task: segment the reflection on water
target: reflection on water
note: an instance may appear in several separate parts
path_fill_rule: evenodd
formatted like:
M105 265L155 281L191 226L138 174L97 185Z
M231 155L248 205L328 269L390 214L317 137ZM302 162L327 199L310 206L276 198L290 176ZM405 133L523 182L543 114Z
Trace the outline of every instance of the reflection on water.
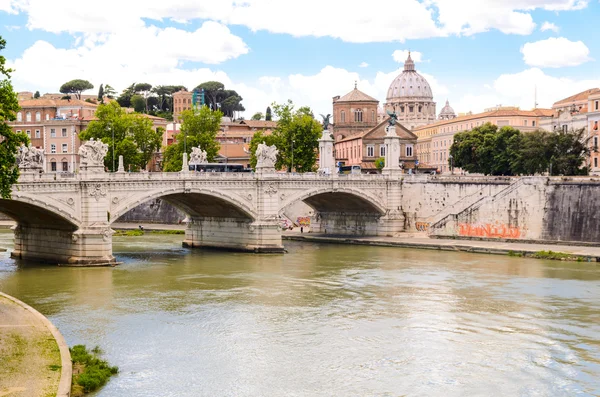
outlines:
M287 243L288 255L276 256L211 252L181 249L181 236L151 236L114 238L115 256L124 263L120 267L89 269L44 267L12 261L5 252L0 259L0 289L36 307L56 324L70 344L101 345L111 363L119 366L122 372L96 395L102 396L433 396L497 395L546 396L600 395L600 267L596 264L550 262L520 258L375 247ZM0 232L0 247L11 248L12 236Z

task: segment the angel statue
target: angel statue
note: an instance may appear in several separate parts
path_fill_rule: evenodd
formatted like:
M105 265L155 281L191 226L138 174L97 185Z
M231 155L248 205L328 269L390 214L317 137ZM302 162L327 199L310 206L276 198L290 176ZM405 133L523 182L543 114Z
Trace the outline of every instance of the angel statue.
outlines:
M327 114L327 116L325 116L322 114L319 115L323 118L323 123L322 123L324 132L325 131L329 129L328 128L330 124L330 120L331 114Z
M257 148L255 153L257 160L257 168L273 168L277 160L278 151L275 145L269 146L264 142L259 144Z
M390 126L394 126L396 125L398 121L397 114L388 110L387 109L387 113L390 117L390 120L389 118L388 122Z
M191 156L189 164L193 165L198 164L203 164L207 163L207 153L200 148L198 147L193 147L192 149Z

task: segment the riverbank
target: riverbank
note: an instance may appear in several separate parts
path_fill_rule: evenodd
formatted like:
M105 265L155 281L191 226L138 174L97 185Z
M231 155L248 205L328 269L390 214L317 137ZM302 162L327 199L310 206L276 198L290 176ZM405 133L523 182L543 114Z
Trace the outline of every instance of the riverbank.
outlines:
M72 364L68 347L64 339L56 327L43 315L28 305L13 297L0 292L0 350L2 357L0 361L0 396L46 396L69 397L71 388Z
M283 240L289 240L324 243L381 246L406 248L421 249L455 251L515 256L534 257L542 252L563 253L572 258L580 258L584 261L595 262L600 262L600 247L551 244L539 244L512 242L500 242L492 241L431 239L424 233L412 233L400 234L394 237L358 237L346 236L334 237L316 234L299 233L295 231L291 232L287 231L282 234Z

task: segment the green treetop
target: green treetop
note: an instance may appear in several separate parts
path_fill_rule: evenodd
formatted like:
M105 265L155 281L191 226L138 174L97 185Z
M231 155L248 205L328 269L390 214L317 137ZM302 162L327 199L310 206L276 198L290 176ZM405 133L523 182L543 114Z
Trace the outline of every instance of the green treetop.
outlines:
M13 132L11 127L6 122L16 120L16 113L19 109L17 96L13 89L10 79L10 74L12 70L5 67L5 57L0 55L0 157L0 196L4 199L10 199L12 185L17 182L19 174L18 168L16 165L16 155L18 150L21 145L30 143L28 137L23 133L18 134ZM5 48L6 42L0 35L0 51Z
M89 81L80 79L76 79L65 83L60 87L60 92L64 94L74 94L77 99L81 99L81 93L87 90L95 88Z
M115 102L99 105L96 114L97 120L90 122L88 128L80 134L80 139L84 141L93 138L98 139L107 144L109 150L105 158L105 166L113 172L113 138L114 136L114 147L115 169L119 154L124 156L124 168L134 170L145 169L154 154L159 150L162 140L162 130L154 131L151 120L139 114L128 114Z
M197 109L183 111L181 114L182 121L181 132L175 136L175 142L169 146L164 150L163 163L163 171L170 172L176 172L181 170L184 150L189 155L191 152L192 147L197 147L207 152L207 162L213 162L218 153L220 146L216 139L223 114L219 111L211 111L207 106L203 106Z

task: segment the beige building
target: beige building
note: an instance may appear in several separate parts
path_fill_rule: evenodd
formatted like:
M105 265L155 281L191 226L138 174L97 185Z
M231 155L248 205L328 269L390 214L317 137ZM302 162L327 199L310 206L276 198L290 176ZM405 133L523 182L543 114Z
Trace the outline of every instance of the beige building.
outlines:
M588 97L588 106L587 104L588 111L587 115L588 119L588 135L590 150L590 158L588 166L591 174L600 176L600 125L600 92L595 92Z
M173 120L176 124L181 122L181 117L180 119L181 114L184 110L188 110L192 109L192 105L193 93L188 91L181 90L172 94L173 99Z
M529 111L523 111L516 107L498 107L482 113L461 116L448 120L444 120L418 128L413 131L418 138L416 153L420 164L436 167L439 172L446 172L450 171L449 149L453 142L455 133L469 130L487 123L495 124L499 127L510 126L525 132L538 129L540 120L553 114L552 109L536 109Z
M549 131L555 131L560 130L565 131L577 130L583 128L587 130L588 124L588 105L589 97L600 92L599 88L592 88L556 102L552 107L553 113L547 117L540 119L540 128Z

